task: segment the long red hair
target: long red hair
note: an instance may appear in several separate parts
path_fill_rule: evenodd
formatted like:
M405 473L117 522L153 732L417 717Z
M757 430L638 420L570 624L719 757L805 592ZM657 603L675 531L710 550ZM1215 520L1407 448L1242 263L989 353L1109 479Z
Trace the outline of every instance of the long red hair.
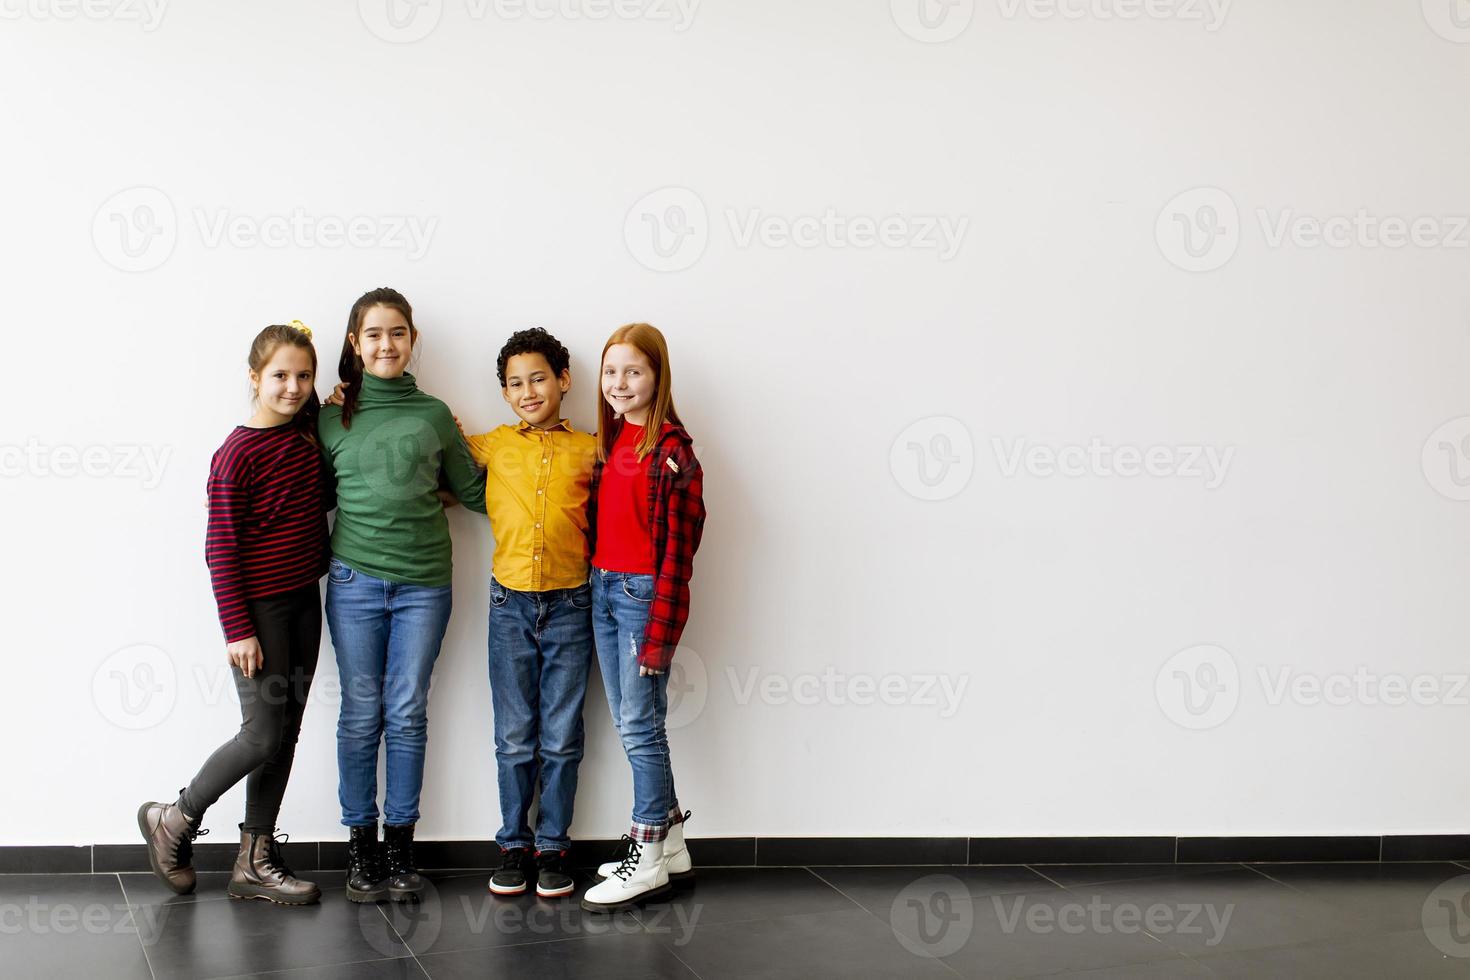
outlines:
M621 424L601 390L601 374L608 350L616 344L627 344L638 350L649 362L656 381L653 403L650 407L644 431L636 448L638 458L642 459L652 452L665 421L683 426L674 405L667 343L662 333L655 327L646 323L634 323L617 328L606 342L599 362L598 407L598 459L605 463L609 458L617 431Z

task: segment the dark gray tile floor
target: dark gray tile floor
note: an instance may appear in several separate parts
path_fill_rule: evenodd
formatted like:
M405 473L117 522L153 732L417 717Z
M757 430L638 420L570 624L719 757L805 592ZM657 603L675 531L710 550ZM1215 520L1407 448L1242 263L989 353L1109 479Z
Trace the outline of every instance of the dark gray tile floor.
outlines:
M530 895L504 900L487 893L485 871L431 874L432 890L419 906L358 906L344 901L340 873L316 875L326 894L321 905L298 909L227 899L224 873L202 874L196 894L175 897L146 874L0 875L0 973L7 977L141 978L255 977L370 980L504 976L622 978L818 978L887 977L1294 978L1470 977L1470 864L1428 862L1393 864L1278 864L748 868L700 869L697 887L631 913L611 917L583 914L575 897L547 902Z

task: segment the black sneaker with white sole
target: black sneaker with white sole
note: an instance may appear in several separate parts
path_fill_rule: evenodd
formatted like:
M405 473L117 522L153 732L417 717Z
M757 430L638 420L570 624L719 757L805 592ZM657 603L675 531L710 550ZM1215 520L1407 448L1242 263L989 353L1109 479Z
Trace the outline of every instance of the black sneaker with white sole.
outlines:
M527 890L526 866L528 862L528 849L520 847L507 849L502 848L502 860L499 868L493 873L488 886L491 893L507 896L522 894Z
M538 896L545 898L557 897L569 894L574 890L574 881L566 872L566 850L559 851L537 851L535 857L537 872L536 892Z

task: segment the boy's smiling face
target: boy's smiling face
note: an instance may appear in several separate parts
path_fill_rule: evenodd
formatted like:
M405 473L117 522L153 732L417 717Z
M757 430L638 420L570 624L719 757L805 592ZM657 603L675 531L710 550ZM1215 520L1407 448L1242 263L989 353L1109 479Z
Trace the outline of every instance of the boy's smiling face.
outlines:
M571 380L569 368L559 376L553 373L549 363L544 355L533 352L511 356L506 362L503 396L519 418L531 425L543 429L556 425L560 420L560 409L563 397L570 390Z

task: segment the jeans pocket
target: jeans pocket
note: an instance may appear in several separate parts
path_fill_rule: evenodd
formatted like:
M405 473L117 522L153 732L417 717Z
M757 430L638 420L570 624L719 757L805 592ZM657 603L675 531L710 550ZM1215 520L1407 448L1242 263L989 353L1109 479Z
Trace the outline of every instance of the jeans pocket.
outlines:
M331 583L342 585L352 581L356 573L354 569L337 559L332 557L329 564L328 577Z
M641 603L652 603L654 596L654 580L651 575L635 574L626 574L623 578L623 591L627 597Z
M489 594L490 603L492 607L499 607L504 605L508 598L508 593L505 588L499 582L492 578L490 583Z
M573 608L580 610L590 609L592 598L590 582L574 589L568 593L568 601Z

